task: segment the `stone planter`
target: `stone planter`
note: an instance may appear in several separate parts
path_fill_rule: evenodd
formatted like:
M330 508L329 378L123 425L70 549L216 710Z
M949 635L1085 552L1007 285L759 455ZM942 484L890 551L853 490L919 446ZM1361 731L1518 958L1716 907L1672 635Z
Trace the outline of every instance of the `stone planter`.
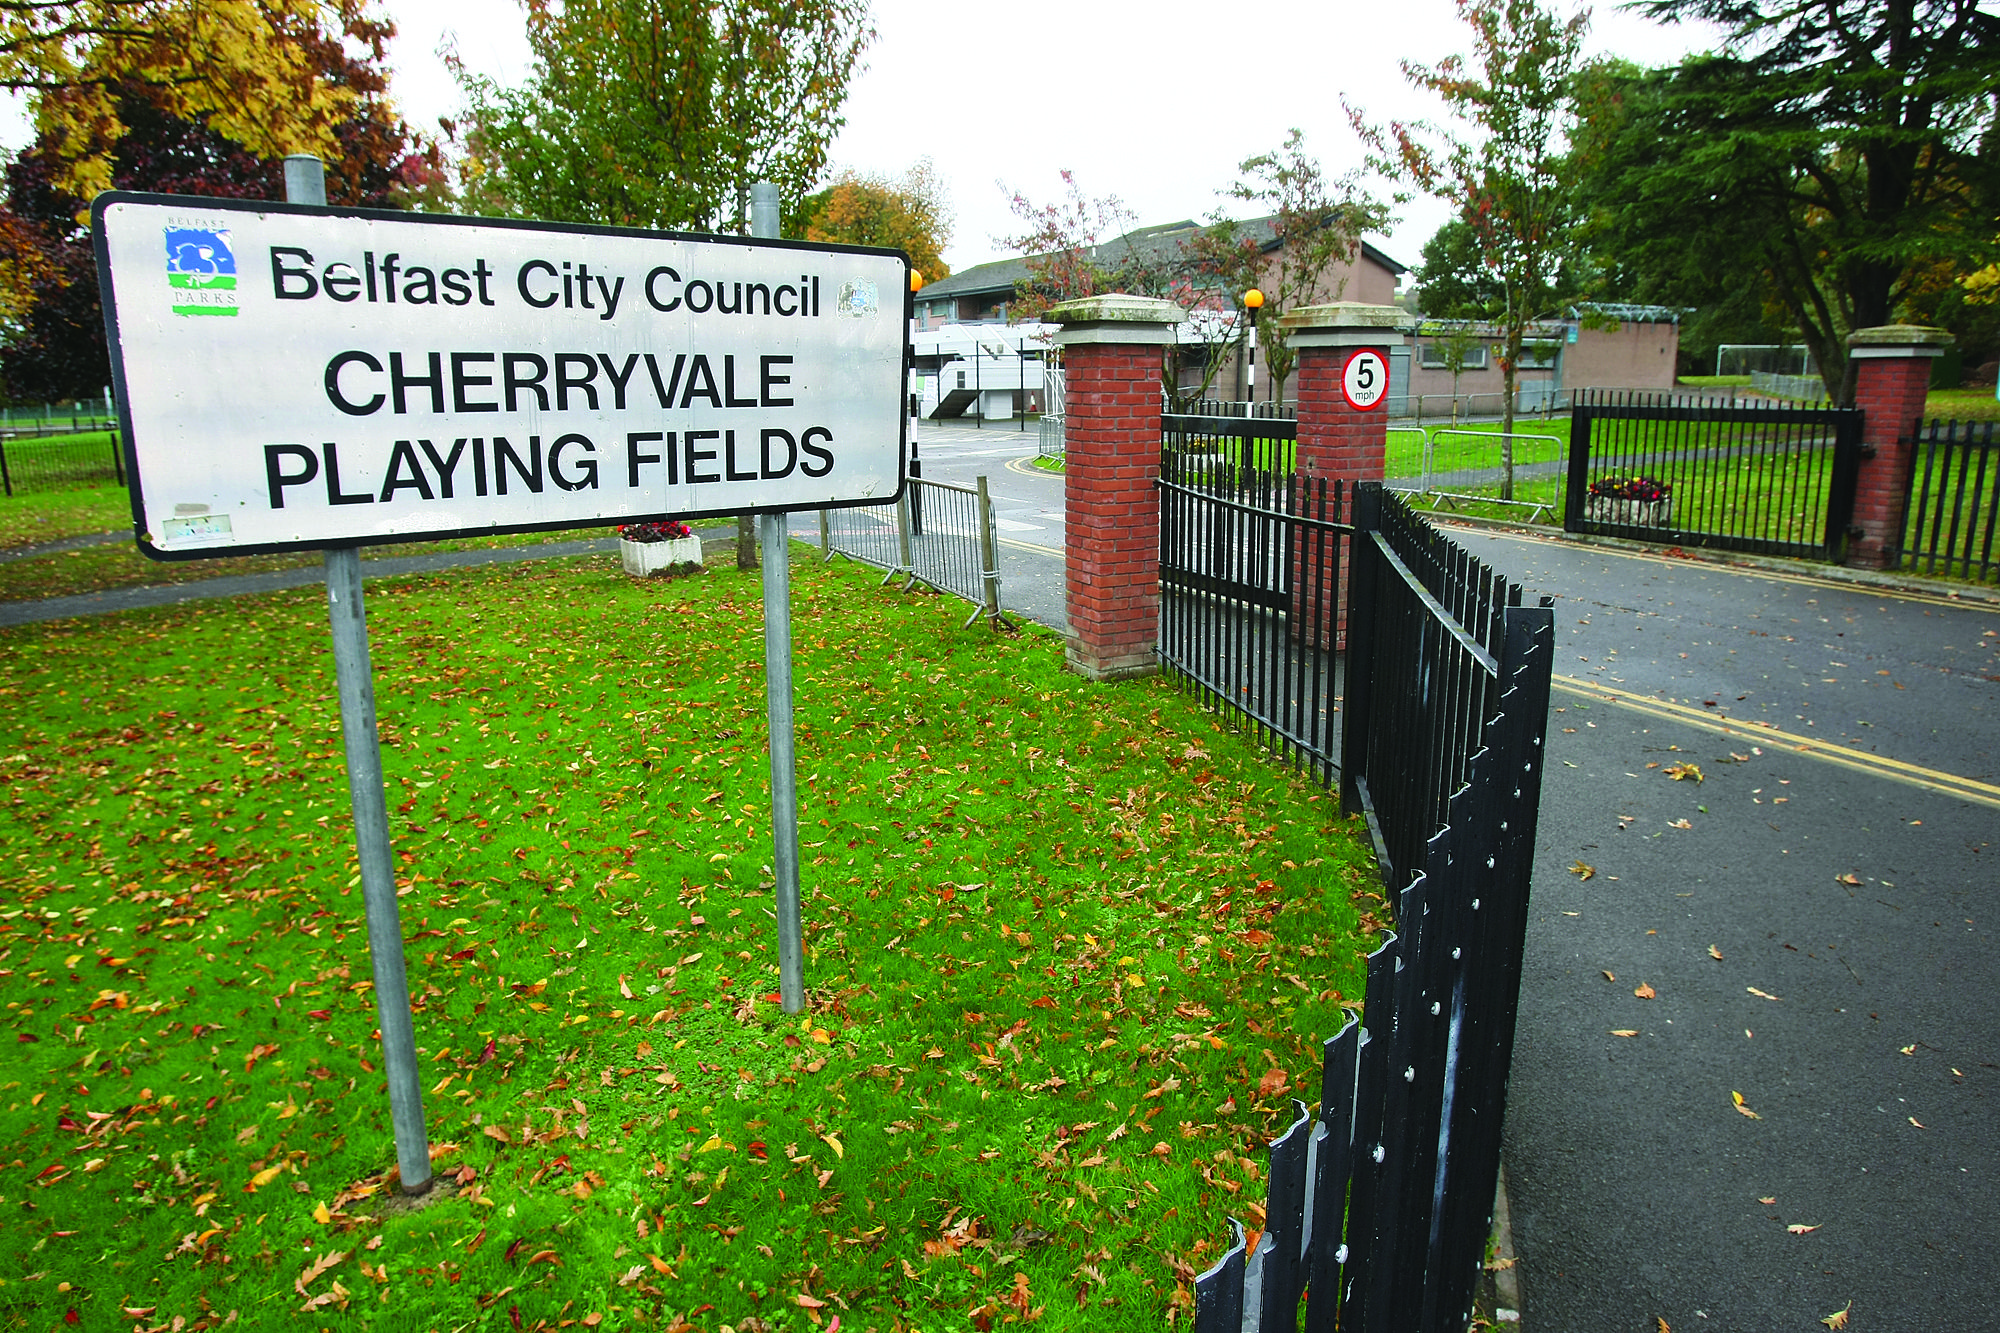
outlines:
M1670 524L1672 499L1670 495L1655 501L1646 501L1587 495L1585 499L1585 519L1591 522L1636 527L1666 527Z
M625 572L635 577L647 577L659 571L679 565L702 563L702 545L700 537L692 535L686 538L655 542L637 542L620 539L621 564Z

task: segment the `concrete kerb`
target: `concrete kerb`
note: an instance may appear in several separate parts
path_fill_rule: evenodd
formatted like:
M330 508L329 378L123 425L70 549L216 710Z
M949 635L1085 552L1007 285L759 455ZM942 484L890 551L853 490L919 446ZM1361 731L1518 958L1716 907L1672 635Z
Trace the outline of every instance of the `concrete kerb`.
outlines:
M1649 554L1727 570L1809 575L1826 581L1891 592L1916 594L2000 610L2000 589L1926 578L1893 571L1877 571L1792 558L1669 546L1610 536L1571 533L1558 529L1532 527L1513 520L1425 510L1423 517L1433 523L1516 533L1548 541L1599 547L1635 554Z

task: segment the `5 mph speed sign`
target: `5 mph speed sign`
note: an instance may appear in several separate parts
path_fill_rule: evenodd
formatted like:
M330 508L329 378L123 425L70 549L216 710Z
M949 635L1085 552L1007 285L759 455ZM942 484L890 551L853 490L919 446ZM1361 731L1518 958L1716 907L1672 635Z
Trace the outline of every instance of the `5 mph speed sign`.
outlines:
M1356 352L1346 363L1342 375L1342 392L1349 406L1357 411L1369 411L1378 405L1386 395L1389 384L1388 367L1382 355L1376 351L1364 349Z

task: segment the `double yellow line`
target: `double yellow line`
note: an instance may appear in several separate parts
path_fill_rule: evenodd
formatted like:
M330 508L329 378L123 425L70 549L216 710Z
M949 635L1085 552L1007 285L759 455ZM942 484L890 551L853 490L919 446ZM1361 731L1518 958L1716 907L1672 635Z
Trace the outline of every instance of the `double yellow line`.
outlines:
M2000 810L2000 786L1862 751L1759 724L1736 721L1702 709L1651 698L1611 692L1574 677L1554 675L1551 686L1564 693L1715 734L1738 738L1760 745L1783 748L1824 763L1906 784Z

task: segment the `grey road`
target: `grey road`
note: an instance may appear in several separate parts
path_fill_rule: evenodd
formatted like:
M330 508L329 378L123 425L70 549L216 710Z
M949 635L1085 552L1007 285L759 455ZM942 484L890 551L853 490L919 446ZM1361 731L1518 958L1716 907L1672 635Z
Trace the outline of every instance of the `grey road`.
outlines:
M2000 996L1994 950L2000 879L2000 611L1992 604L1857 588L1810 575L1761 572L1462 529L1452 535L1497 567L1556 599L1561 648L1506 1148L1527 1326L1555 1330L1803 1330L1850 1306L1852 1329L1994 1329L2000 1193Z

